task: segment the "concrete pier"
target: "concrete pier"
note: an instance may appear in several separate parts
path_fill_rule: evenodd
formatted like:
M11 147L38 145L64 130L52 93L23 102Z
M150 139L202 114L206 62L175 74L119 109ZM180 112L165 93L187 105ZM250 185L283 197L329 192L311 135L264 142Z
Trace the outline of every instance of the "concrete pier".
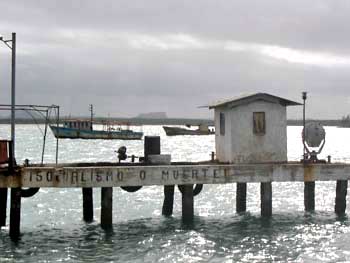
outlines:
M164 198L162 210L162 215L167 216L171 216L173 213L174 194L175 185L167 185L165 186L164 187Z
M246 212L246 201L247 187L247 183L237 183L236 190L236 212L239 213Z
M113 188L111 187L105 187L101 188L101 227L104 229L108 229L112 228L112 224L113 202Z
M94 213L93 212L93 190L90 186L90 188L82 188L83 204L83 220L86 222L92 222L93 220Z
M113 187L136 187L156 185L164 186L164 200L162 212L166 217L172 214L174 198L174 186L181 186L182 198L182 215L184 223L192 222L194 215L194 184L197 193L201 188L201 184L226 184L237 183L237 195L236 199L237 213L246 211L247 183L260 183L261 213L262 217L270 217L272 213L272 182L305 182L305 210L314 211L315 181L337 181L337 185L335 205L335 212L340 215L345 213L346 206L347 182L350 178L350 164L323 164L317 163L305 165L300 163L234 164L200 163L162 164L156 162L170 160L164 155L160 157L148 155L156 164L130 163L123 165L118 165L103 163L103 165L93 164L63 164L59 166L52 165L42 166L16 167L12 174L5 170L0 170L0 188L4 189L11 188L10 236L14 240L18 240L20 236L21 194L21 188L43 188L47 187L60 188L83 188L84 195L83 199L84 215L84 220L88 221L93 218L92 195L92 188L101 188L101 226L105 229L112 228L112 201Z
M261 216L264 217L271 217L272 215L272 183L270 182L265 182L261 183L260 191L261 193Z
M11 191L11 199L10 216L10 220L9 233L11 240L15 241L19 240L20 236L20 230L21 210L21 189L19 188L12 188Z
M345 214L346 206L346 197L347 193L348 181L346 180L338 180L336 183L336 189L335 208L335 213L339 215L341 215Z
M194 214L194 206L193 189L193 185L189 184L191 185L182 185L182 219L183 223L188 224L192 223L193 222Z
M304 185L304 203L305 211L312 212L315 210L315 182L313 181L309 182L305 182Z
M0 188L0 229L2 226L6 226L7 208L7 203L8 189L6 188Z

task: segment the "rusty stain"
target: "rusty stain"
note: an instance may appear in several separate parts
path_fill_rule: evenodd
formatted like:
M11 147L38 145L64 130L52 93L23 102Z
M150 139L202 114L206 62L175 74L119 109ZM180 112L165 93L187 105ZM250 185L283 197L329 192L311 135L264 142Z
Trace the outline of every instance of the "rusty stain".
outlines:
M304 181L307 182L315 181L314 174L314 166L312 165L305 165L304 168Z

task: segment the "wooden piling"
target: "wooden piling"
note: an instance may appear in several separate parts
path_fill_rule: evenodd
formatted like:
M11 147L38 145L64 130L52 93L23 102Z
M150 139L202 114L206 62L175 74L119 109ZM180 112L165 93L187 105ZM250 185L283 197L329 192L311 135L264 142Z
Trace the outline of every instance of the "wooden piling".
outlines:
M2 226L6 226L7 208L7 204L8 188L0 188L0 229Z
M194 206L193 189L193 185L191 184L189 185L183 185L182 200L182 219L183 223L187 224L193 222L194 214Z
M21 189L19 188L11 188L11 199L10 216L10 220L9 233L10 237L13 241L17 241L19 239L20 235L20 227L21 207Z
M245 183L237 183L236 192L236 212L238 213L242 213L246 211L246 198L247 184Z
M113 188L111 187L102 187L101 190L101 226L103 229L107 229L112 228L112 206Z
M83 220L86 222L92 222L93 220L93 189L91 188L82 188L83 202Z
M173 213L174 192L174 185L168 185L164 186L164 199L162 211L162 215L167 216L171 216Z
M272 183L270 182L262 182L261 185L261 216L264 217L271 217L272 215Z
M311 212L315 210L315 182L313 181L309 182L304 182L304 205L305 211Z
M347 193L348 181L346 180L338 180L336 184L336 189L335 208L335 213L339 215L341 215L345 214L346 206L346 197Z

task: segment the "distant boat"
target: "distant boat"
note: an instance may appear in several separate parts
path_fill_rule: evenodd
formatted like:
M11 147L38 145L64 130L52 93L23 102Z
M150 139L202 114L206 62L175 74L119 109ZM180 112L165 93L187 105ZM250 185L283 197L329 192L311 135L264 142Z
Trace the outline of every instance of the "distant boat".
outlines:
M109 122L102 122L103 126L103 130L93 130L93 118L92 105L90 105L91 117L90 121L82 120L66 120L63 124L63 126L50 125L50 128L56 138L84 139L108 139L131 140L138 140L142 139L143 132L136 132L129 129L123 129L120 127L114 128L114 125Z
M214 130L210 130L207 125L200 124L198 129L194 130L184 128L176 127L163 126L163 128L165 131L167 136L187 135L206 135L215 134L215 132Z
M130 140L138 140L142 139L143 132L136 132L129 129L121 129L121 128L105 130L93 130L89 128L90 122L77 120L75 121L68 121L64 122L63 126L59 126L49 125L56 138L84 139L109 139Z

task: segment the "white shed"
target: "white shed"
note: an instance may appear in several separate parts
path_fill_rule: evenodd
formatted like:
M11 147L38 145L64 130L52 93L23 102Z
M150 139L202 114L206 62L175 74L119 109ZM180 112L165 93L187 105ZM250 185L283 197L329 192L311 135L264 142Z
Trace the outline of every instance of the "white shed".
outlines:
M287 162L287 129L286 106L297 105L303 104L265 93L256 93L247 96L243 96L219 102L209 105L209 109L214 109L216 155L218 162L233 163L249 163L272 162Z

